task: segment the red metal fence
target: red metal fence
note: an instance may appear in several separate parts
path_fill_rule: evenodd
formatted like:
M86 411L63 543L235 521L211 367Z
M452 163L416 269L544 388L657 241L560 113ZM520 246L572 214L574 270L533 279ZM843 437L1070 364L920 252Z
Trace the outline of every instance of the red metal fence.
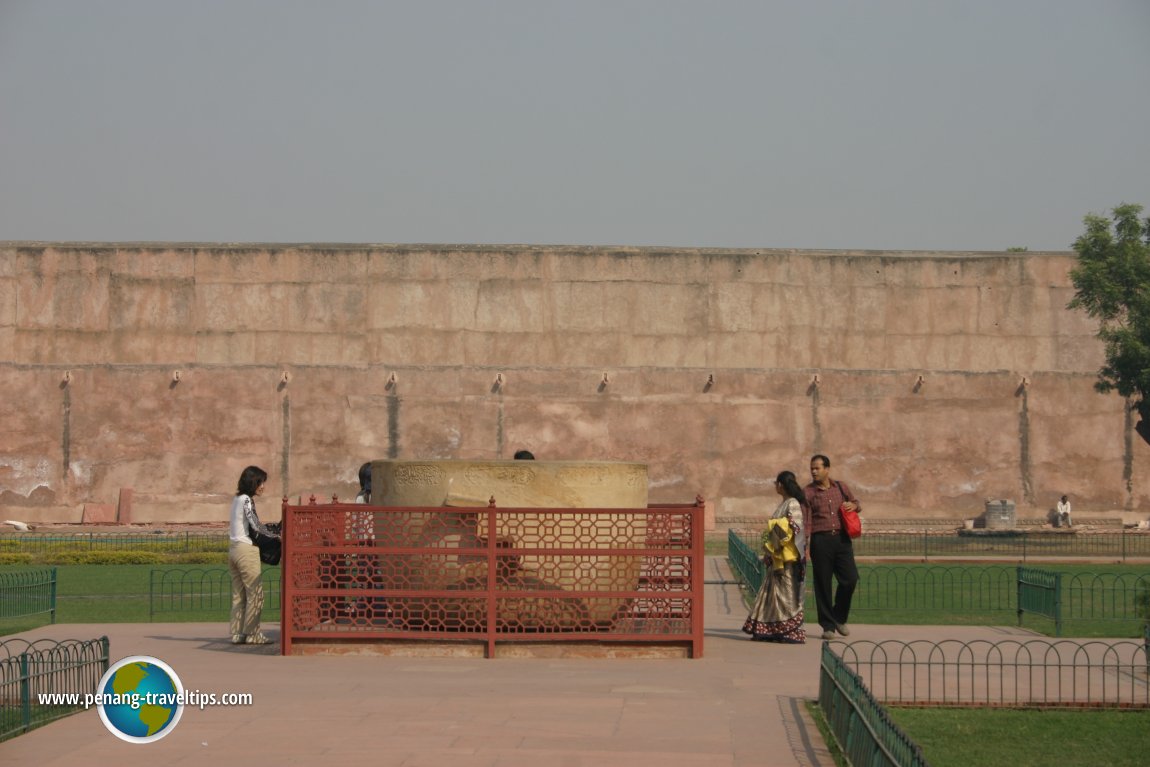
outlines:
M313 496L309 505L283 505L282 653L289 655L302 644L335 645L389 640L486 643L486 657L494 657L496 643L525 642L683 645L695 659L703 653L703 504L653 505L645 509L564 509L496 508L493 498L488 508L382 507L339 503L317 504Z

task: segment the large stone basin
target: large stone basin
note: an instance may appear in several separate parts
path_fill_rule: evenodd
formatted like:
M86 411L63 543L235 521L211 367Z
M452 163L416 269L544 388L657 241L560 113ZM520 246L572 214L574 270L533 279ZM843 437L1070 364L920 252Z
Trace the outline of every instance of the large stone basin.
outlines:
M379 460L372 463L373 504L390 506L486 506L492 496L500 507L559 508L645 508L647 504L647 466L639 463L572 461L484 461L438 460L427 461Z
M486 565L477 558L452 554L452 549L483 546L487 536L486 516L475 512L493 497L498 508L646 508L648 496L647 466L639 463L567 461L415 461L379 460L372 463L373 506L457 508L458 512L434 515L419 513L376 513L374 522L376 542L445 549L442 556L413 556L407 560L405 577L413 588L438 589L464 588L482 579ZM514 555L516 549L549 548L582 549L644 547L646 538L646 519L640 515L508 514L499 516L496 532L498 545L510 551L500 559L516 571L501 573L505 588L516 589L517 578L567 591L628 591L637 588L642 558L598 555ZM609 625L623 606L620 600L594 597L583 600L589 620L596 625ZM501 614L500 621L516 625L517 617Z

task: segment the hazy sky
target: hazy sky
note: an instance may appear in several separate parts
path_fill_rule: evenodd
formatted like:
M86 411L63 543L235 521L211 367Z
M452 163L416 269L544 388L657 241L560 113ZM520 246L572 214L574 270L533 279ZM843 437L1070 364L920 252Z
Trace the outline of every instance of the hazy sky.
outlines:
M1087 212L1105 212L1123 201L1150 205L1150 0L874 0L868 1L482 0L387 2L311 0L0 0L0 240L42 240L498 243L904 249L1069 249Z

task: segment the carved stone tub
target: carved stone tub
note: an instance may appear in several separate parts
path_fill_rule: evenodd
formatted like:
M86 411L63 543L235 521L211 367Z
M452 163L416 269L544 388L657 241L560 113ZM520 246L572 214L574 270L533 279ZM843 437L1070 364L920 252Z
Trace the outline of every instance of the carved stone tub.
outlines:
M486 507L493 496L498 508L578 509L583 508L647 508L647 466L639 463L566 461L414 461L380 460L372 462L372 505L395 507L444 507L461 509L456 513L432 515L420 512L375 514L374 536L378 544L443 548L443 555L414 555L401 559L399 577L409 588L473 590L485 581L486 565L482 558L452 553L453 549L485 546L487 533L486 516L464 509ZM643 558L578 553L578 549L643 548L646 540L646 518L641 514L499 514L496 532L498 546L510 553L500 556L496 575L502 590L629 591L637 588ZM622 599L589 597L582 600L530 598L501 599L498 621L512 629L558 631L611 625L627 604ZM514 554L515 549L560 548L575 552L562 555ZM476 611L473 605L458 608L465 613Z

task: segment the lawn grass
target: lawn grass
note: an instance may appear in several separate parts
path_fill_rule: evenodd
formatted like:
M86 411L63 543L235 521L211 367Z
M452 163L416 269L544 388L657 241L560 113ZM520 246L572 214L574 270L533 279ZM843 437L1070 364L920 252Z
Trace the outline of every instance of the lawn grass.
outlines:
M886 707L894 722L923 749L926 760L934 767L1046 767L1050 765L1061 767L1143 767L1150 753L1150 711L1119 710L953 709Z
M851 767L846 757L834 736L829 723L818 701L812 699L805 702L807 712L814 722L827 748L829 754L835 763L836 767Z
M713 536L704 538L704 553L708 556L726 556L728 552L728 541L726 536L722 537Z
M225 565L58 565L57 569L57 623L148 623L151 570L226 569ZM226 591L218 609L167 611L156 614L156 620L162 622L203 621L226 621L230 608L230 591ZM0 634L13 634L46 624L49 618L45 615L10 619L0 622ZM280 619L279 610L265 607L263 620L274 621Z
M33 616L16 618L0 619L0 637L19 633L37 628L48 623L50 619L46 616Z
M178 569L173 566L135 565L66 565L57 567L57 623L115 623L148 622L149 578L152 569Z
M1143 565L1128 565L1060 564L1027 566L1063 573L1064 595L1062 636L1084 638L1142 638L1142 620L1132 613L1126 618L1114 619L1088 616L1090 605L1097 609L1109 601L1109 609L1118 609L1122 604L1131 605L1135 597L1134 582L1140 575L1145 580L1150 579L1150 567ZM1018 625L1017 611L1013 608L990 609L917 607L913 609L897 608L866 608L865 583L860 583L852 613L853 622L886 625ZM871 565L859 563L863 569L860 580L866 580L868 566L876 577L900 578L900 572L930 568L985 568L987 574L997 570L1013 581L1017 565L1011 564L994 565L898 564ZM1077 576L1084 587L1089 585L1093 577L1103 574L1125 577L1127 588L1115 590L1104 596L1101 590L1094 593L1092 601L1087 601L1084 594L1068 588L1070 578ZM949 585L949 593L937 592L925 597L907 593L902 601L924 604L970 604L973 600L958 593L964 586L956 582ZM1025 614L1022 626L1050 636L1055 634L1054 620L1033 614ZM807 609L814 610L813 596L807 589Z
M851 617L853 623L880 625L1018 625L1017 610L1013 607L1016 565L987 563L972 564L920 563L878 564L860 562L860 584L855 594ZM1028 565L1064 573L1064 618L1061 636L1081 638L1142 638L1143 622L1133 611L1124 620L1089 616L1090 604L1097 609L1109 600L1108 610L1125 604L1128 609L1136 596L1134 582L1140 575L1144 583L1150 580L1150 567L1143 565L1118 565L1060 564L1054 565ZM1095 575L1104 574L1125 577L1126 588L1113 591L1106 598L1099 591L1089 604L1078 591L1067 588L1070 578L1077 575L1085 587ZM1055 635L1055 621L1038 615L1026 614L1022 626L1051 637ZM930 569L937 573L981 572L982 579L951 577L925 577ZM808 616L816 613L809 570L804 608ZM970 592L980 589L994 592L996 597L979 599ZM744 590L744 599L748 608L755 595ZM997 608L978 609L979 604L997 604Z

